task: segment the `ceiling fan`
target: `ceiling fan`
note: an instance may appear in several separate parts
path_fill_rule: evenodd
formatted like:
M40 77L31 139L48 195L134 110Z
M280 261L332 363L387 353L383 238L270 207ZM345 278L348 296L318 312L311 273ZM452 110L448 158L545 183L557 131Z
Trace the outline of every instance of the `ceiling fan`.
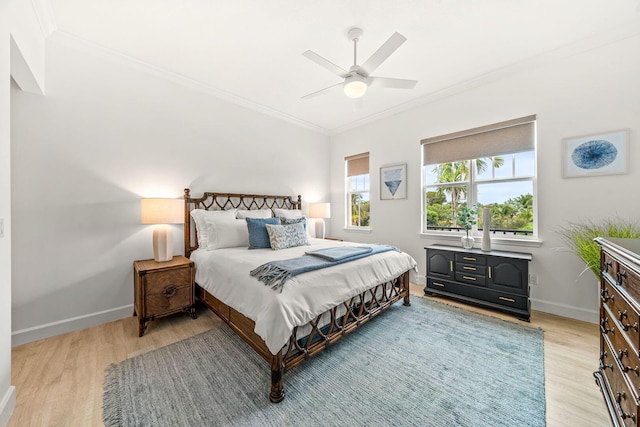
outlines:
M406 41L405 37L396 32L362 65L357 65L357 44L363 34L363 30L359 28L351 28L347 34L354 47L354 63L347 71L310 50L303 53L304 56L342 78L342 82L303 96L302 99L308 99L324 93L334 88L342 85L346 95L351 98L358 98L364 95L368 87L377 87L407 89L412 89L417 84L417 80L411 80L370 76L374 71L393 53Z

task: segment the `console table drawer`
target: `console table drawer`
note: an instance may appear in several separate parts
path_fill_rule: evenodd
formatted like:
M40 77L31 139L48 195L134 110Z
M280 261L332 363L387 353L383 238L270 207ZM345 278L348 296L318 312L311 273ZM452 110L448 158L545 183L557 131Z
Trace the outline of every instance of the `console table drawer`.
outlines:
M463 254L458 253L455 257L456 263L462 263L480 265L486 265L486 257L482 255L471 254L467 253L461 253Z
M485 284L485 276L482 276L475 274L459 272L455 272L455 277L456 281L467 283L475 285L484 286Z
M471 298L481 301L495 304L519 310L528 310L528 298L521 296L489 290L483 287L468 285L449 281L430 279L427 280L427 288L447 293L448 294L453 294Z

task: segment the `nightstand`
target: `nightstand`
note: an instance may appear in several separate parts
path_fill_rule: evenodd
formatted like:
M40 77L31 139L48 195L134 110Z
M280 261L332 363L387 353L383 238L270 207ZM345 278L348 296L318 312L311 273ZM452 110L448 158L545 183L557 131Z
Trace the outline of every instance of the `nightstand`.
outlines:
M193 262L183 256L175 256L171 261L163 262L155 262L154 259L134 261L134 316L137 315L139 319L139 337L143 336L149 321L181 311L189 313L194 320L197 316L194 305L195 301L194 280L195 270Z

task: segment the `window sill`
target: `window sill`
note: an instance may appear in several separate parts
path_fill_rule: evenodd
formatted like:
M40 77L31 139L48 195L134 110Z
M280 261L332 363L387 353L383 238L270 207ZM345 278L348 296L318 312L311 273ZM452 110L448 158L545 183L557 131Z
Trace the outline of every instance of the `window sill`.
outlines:
M491 241L493 244L511 246L534 247L539 247L542 245L543 241L537 238L529 237L530 238L502 237L491 236ZM420 233L420 237L424 239L433 239L449 241L455 241L459 243L463 234ZM478 235L473 235L476 244L479 248L482 241L482 237Z
M345 227L344 230L345 232L364 233L371 233L372 231L373 230L369 227L357 227L359 228L351 227Z

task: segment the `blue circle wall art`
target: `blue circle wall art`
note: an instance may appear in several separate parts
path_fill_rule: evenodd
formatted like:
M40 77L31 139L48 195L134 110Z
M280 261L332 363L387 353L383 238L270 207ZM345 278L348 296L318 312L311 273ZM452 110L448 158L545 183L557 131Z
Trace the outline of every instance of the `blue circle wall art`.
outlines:
M628 165L628 143L629 129L601 133L563 139L563 176L568 178L575 177L582 177L598 175L606 175L626 173Z
M618 154L618 151L614 145L609 141L598 139L600 140L591 140L581 144L572 151L571 158L573 163L578 167L582 169L599 169L612 163L616 158Z

